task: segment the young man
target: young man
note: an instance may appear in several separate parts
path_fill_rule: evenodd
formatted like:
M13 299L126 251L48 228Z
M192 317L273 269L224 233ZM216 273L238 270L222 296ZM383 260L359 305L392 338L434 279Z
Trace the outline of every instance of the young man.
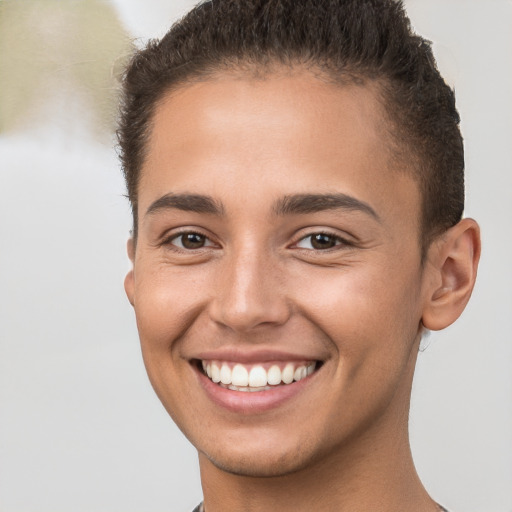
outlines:
M480 249L478 225L471 219L461 219L464 201L462 144L453 94L438 73L428 44L412 32L400 3L389 0L216 0L198 5L160 41L154 41L134 56L124 78L124 102L119 134L125 175L134 216L134 230L127 248L134 267L125 280L126 293L135 310L145 364L154 389L174 421L198 450L205 512L281 510L431 512L443 510L427 493L415 472L408 439L408 415L411 387L420 339L425 329L442 329L457 319L466 305L474 284Z

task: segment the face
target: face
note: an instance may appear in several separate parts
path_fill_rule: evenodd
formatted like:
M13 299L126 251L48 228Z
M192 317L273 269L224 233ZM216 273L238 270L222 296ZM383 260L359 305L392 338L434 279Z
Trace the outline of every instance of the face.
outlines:
M135 269L126 277L126 289L136 313L144 360L152 385L167 410L204 459L229 472L251 475L279 475L305 468L368 439L379 442L396 434L397 425L406 429L408 403L422 316L423 286L419 232L420 196L415 182L405 173L391 167L385 117L371 87L330 85L306 73L295 72L256 80L228 75L184 87L168 95L157 108L139 189L139 233L132 257Z

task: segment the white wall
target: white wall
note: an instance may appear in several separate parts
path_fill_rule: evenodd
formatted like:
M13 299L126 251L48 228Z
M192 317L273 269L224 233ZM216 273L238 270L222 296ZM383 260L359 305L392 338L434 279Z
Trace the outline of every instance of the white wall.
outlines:
M72 95L65 100L59 96L32 127L0 136L0 510L4 512L118 512L190 510L202 499L195 452L167 416L150 387L143 368L132 311L123 295L122 280L128 266L124 248L131 221L116 157L109 141L99 143L89 132L87 110ZM440 67L456 91L466 145L467 179L467 214L481 222L484 247L478 283L468 310L454 327L432 335L430 347L421 354L412 402L411 435L418 469L432 495L454 512L512 512L512 251L512 105L511 36L512 3L507 0L407 0L406 5L415 29L433 41ZM129 32L140 38L163 35L170 22L195 3L189 0L116 0L114 4Z

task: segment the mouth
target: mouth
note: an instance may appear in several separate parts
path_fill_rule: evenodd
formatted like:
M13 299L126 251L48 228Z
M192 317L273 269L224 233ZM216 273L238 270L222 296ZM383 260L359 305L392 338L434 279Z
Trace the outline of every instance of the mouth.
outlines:
M277 388L287 387L305 379L317 371L322 365L322 361L288 361L266 362L250 364L245 364L237 362L216 360L195 360L199 371L213 383L222 388L242 392L259 392L273 390Z

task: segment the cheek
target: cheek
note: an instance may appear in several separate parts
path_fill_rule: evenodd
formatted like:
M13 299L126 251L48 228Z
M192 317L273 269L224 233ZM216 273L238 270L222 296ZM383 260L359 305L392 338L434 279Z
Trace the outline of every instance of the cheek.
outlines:
M191 396L190 382L185 378L188 368L180 357L180 348L183 336L196 321L203 308L204 296L204 277L201 272L190 272L190 269L155 264L137 267L135 274L135 311L143 359L150 382L162 403L179 427L184 428L179 418L186 417L187 404L183 403L182 396Z
M383 351L387 345L396 346L401 337L406 343L415 338L421 317L420 298L420 275L415 271L407 272L398 268L392 270L377 266L371 266L334 269L332 273L317 274L316 278L297 288L298 301L302 304L301 309L336 343L338 351L353 350L357 349L362 355L365 350Z
M205 273L197 269L192 273L189 268L171 267L164 265L148 265L135 273L135 312L143 350L168 350L172 348L173 342L179 338L195 320L202 309L204 303L208 300Z

